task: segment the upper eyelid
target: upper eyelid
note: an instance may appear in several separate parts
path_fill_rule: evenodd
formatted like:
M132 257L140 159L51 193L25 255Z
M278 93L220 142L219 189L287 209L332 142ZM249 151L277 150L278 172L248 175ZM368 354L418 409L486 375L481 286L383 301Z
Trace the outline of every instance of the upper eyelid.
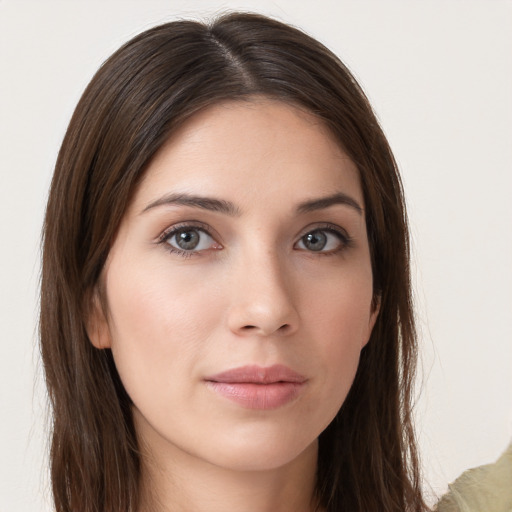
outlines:
M325 255L335 254L342 250L354 247L354 240L347 230L336 224L326 222L319 225L311 225L307 227L309 228L302 231L302 232L294 243L294 247L301 242L303 237L310 233L314 233L316 231L325 232L329 232L338 238L341 245L337 250L325 251L306 251L308 254Z
M311 224L302 229L297 236L297 241L307 234L316 231L328 231L339 234L347 238L350 238L348 231L342 227L336 224L327 222L317 223Z
M208 224L201 221L193 220L188 220L175 223L163 230L157 238L157 242L163 242L179 230L188 228L201 230L218 242L222 244L221 238L217 231ZM339 235L347 239L351 239L351 237L346 229L334 223L328 222L320 222L316 223L311 223L300 230L295 237L294 245L304 236L309 233L316 231L329 231Z
M200 230L204 232L211 237L216 240L219 238L215 230L214 230L207 224L203 222L199 221L184 221L172 225L168 227L158 236L157 241L161 242L167 239L175 233L183 229L187 229L187 228Z

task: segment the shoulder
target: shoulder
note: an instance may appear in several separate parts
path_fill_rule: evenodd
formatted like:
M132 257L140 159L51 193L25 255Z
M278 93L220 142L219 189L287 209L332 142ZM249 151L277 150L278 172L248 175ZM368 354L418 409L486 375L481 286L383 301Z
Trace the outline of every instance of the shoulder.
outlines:
M465 472L453 483L449 485L449 492L444 495L434 510L438 512L477 512L481 511L496 512L512 512L512 442L502 456L494 463L471 469Z

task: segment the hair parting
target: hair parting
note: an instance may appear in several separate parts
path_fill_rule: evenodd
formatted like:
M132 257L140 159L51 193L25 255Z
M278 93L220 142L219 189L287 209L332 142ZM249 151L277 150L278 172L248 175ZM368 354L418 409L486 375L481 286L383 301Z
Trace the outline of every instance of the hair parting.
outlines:
M395 160L366 96L344 64L320 43L299 30L261 15L232 13L207 24L182 20L155 27L128 41L104 63L88 85L73 114L57 159L44 222L40 326L41 350L52 413L51 478L56 512L138 512L141 489L142 461L131 412L131 402L121 382L109 349L99 350L89 342L87 331L93 295L98 294L103 305L100 277L120 222L150 161L183 122L209 106L228 101L254 101L259 96L290 103L315 115L330 130L358 168L365 201L365 217L370 246L374 286L373 306L381 308L369 342L362 351L355 381L338 415L320 436L316 493L321 511L423 512L426 508L421 495L419 465L413 428L412 399L417 350L410 282L408 229L402 186Z

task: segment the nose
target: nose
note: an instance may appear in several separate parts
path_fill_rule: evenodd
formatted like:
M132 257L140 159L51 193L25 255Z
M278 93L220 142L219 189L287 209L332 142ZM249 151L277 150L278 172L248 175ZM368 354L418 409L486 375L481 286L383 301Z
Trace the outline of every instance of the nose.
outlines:
M230 330L238 335L247 336L284 336L292 334L298 329L299 317L296 307L292 279L284 272L275 255L268 254L260 258L245 259L233 276L234 286L231 304L228 315L228 321Z

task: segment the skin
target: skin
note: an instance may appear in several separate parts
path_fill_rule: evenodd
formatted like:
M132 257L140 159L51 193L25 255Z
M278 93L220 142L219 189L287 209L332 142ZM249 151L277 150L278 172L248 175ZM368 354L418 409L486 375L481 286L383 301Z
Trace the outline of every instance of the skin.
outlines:
M361 350L369 339L378 311L372 308L372 276L364 213L364 201L357 169L318 119L294 107L275 101L256 98L245 102L231 102L211 107L188 120L155 156L121 224L101 277L109 313L103 314L99 302L88 324L89 337L97 348L111 348L122 381L133 402L133 414L143 456L143 511L152 508L164 511L312 511L318 436L336 415L353 382ZM204 380L207 376L248 364L264 366L282 363L307 378L296 397L281 406L269 410L249 409L214 392ZM170 194L191 194L230 202L237 211L228 213L161 201ZM362 211L350 204L335 204L312 211L297 212L298 204L331 195L336 192L347 195ZM201 240L195 251L180 251L176 236L164 237L174 226L182 226ZM304 235L318 230L327 238L325 247L312 251Z

